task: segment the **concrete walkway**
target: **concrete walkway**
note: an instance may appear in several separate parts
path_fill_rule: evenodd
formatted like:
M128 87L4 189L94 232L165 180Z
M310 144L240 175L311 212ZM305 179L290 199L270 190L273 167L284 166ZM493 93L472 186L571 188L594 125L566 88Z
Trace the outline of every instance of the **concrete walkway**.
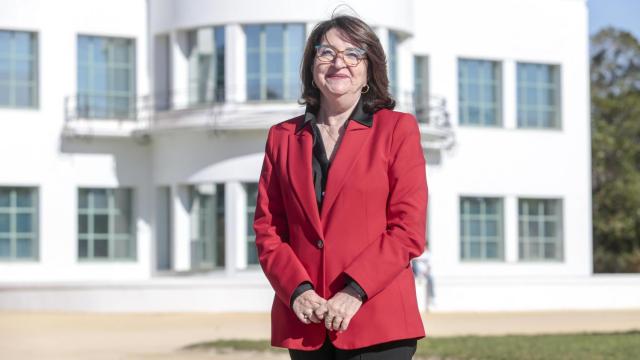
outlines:
M136 314L53 313L0 312L0 352L2 360L17 359L111 359L198 360L202 359L237 360L257 358L254 353L189 353L178 350L185 345L217 339L269 339L269 313L235 314L200 314L188 313ZM429 313L422 316L429 336L522 334L625 331L640 328L640 309L628 311L596 311L505 313ZM284 353L260 354L260 359L289 359Z

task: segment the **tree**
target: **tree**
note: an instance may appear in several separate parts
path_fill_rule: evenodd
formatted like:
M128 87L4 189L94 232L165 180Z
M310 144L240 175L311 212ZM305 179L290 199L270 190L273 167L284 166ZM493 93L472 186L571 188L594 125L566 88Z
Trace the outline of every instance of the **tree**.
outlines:
M591 38L591 68L592 140L592 170L594 266L596 272L640 272L640 44L630 33L606 27Z

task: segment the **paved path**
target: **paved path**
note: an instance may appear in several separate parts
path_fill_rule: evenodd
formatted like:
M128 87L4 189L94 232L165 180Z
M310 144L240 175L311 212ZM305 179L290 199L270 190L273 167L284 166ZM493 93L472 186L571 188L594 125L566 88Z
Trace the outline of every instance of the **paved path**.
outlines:
M0 312L0 356L3 360L24 359L69 359L73 360L97 359L199 360L204 359L233 360L256 359L256 354L187 353L178 350L185 345L216 339L266 339L270 336L269 314L264 313L236 314L181 314L177 313L159 314L116 314ZM429 313L422 316L429 336L447 336L467 334L484 335L619 331L640 329L640 309L631 311L597 311L502 313ZM287 353L275 354L260 354L259 358L267 360L288 359Z

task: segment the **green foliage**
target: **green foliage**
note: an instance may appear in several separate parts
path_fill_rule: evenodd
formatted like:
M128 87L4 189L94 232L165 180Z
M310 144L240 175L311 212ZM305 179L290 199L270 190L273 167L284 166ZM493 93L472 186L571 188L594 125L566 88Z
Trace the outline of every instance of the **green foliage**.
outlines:
M640 44L630 33L608 28L601 31L592 38L591 76L592 126L592 181L593 203L594 268L596 272L640 272Z

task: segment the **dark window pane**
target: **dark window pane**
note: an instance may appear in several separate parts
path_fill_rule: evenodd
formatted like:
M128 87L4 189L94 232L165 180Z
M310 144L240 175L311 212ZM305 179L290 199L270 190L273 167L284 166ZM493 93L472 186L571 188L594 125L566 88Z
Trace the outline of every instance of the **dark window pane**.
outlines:
M84 258L88 257L88 241L86 240L79 240L78 247L78 255L80 258Z
M0 106L9 106L11 101L10 100L10 89L8 83L6 83L0 82Z
M284 71L283 56L283 52L268 52L266 57L267 65L267 72L268 76L276 76L281 77ZM282 82L281 78L279 82Z
M23 32L14 32L14 54L19 56L24 57L32 55L34 51L32 37L31 33Z
M487 242L486 245L486 257L489 258L494 259L499 257L498 254L498 246L496 242Z
M0 56L8 56L10 51L10 47L11 33L7 31L0 31Z
M108 242L109 241L100 239L101 240L94 240L94 252L93 256L97 258L101 258L108 257Z
M8 214L0 214L0 233L8 233L11 231L10 226L10 215Z
M131 48L131 41L126 39L113 39L112 41L114 57L114 61L118 63L123 63L128 64L131 56L130 52Z
M15 105L19 107L26 107L33 106L34 102L32 90L31 86L17 85L15 87Z
M88 190L82 189L80 189L78 193L78 206L80 209L84 209L88 208Z
M125 258L129 257L129 242L126 240L116 240L114 243L114 257L117 258Z
M281 78L277 78L273 79L274 78L267 80L267 99L282 99L283 97L283 84Z
M33 190L29 189L16 189L17 205L19 207L32 207L33 203L32 198Z
M117 215L115 218L115 224L116 228L115 230L117 234L129 234L130 232L130 226L129 217L125 215Z
M108 205L107 196L107 190L103 189L97 189L90 191L93 196L93 208L100 209L106 209Z
M470 258L474 258L477 259L481 258L481 243L474 241L473 240L470 244Z
M11 190L7 188L0 188L0 207L8 207L11 205L10 198Z
M107 40L103 38L97 37L91 37L93 62L96 63L105 64L108 59L108 53Z
M7 90L8 88L8 83L10 79L10 63L8 59L4 58L0 58L0 82L6 82ZM7 94L7 99L8 97L8 92Z
M265 25L266 40L266 44L267 48L272 48L281 49L283 46L283 34L284 26L279 24Z
M98 234L107 234L108 232L108 215L94 215L94 229L93 233Z
M247 47L250 48L259 48L260 46L260 32L261 26L257 25L250 25L245 27L246 39Z
M29 238L19 238L17 239L16 256L18 258L28 258L33 257L33 253L32 246L33 241Z
M28 233L32 232L32 215L30 214L21 214L21 213L16 215L17 227L17 232L22 233Z
M11 242L9 238L5 237L0 237L0 258L7 258L11 257Z
M88 215L85 215L82 214L78 215L78 233L81 234L87 234L88 232Z

